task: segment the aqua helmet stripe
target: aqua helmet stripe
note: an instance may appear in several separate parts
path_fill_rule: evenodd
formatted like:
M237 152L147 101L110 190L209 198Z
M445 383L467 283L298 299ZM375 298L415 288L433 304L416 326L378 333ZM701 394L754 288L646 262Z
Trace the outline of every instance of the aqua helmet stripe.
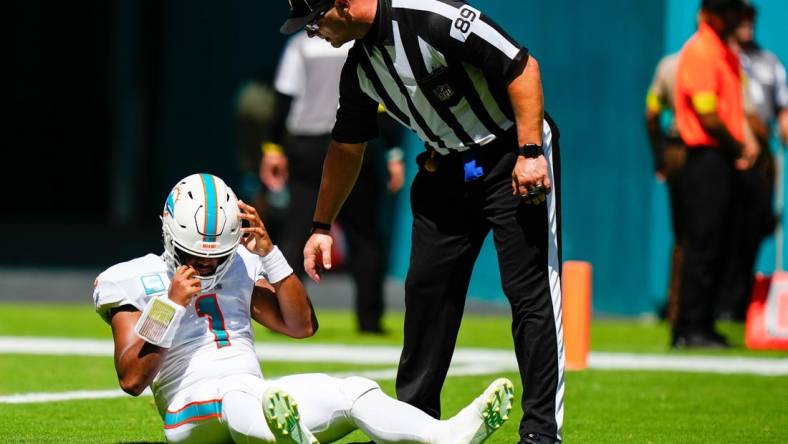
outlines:
M213 176L208 174L201 174L201 177L204 188L205 202L205 208L204 241L209 242L216 242L218 219L216 188Z

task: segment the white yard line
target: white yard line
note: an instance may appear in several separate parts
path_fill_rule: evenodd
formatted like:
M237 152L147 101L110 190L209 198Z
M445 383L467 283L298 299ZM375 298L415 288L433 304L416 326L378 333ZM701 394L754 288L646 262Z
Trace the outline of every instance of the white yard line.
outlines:
M600 370L621 370L668 371L731 374L749 374L765 376L788 376L788 358L772 358L663 355L591 352L589 358L589 368ZM397 366L401 349L395 346L367 346L294 343L296 344L258 344L255 351L263 361L340 363ZM87 356L113 356L112 340L20 337L0 337L0 354L70 355ZM459 348L455 352L448 376L461 376L495 374L518 371L513 351L475 348ZM0 403L29 403L122 397L128 395L117 389L113 390L48 393L30 393L0 396ZM396 375L396 367L382 369L332 373L336 376L358 375L378 380L393 380ZM143 395L151 395L148 390Z
M295 343L280 343L256 344L255 349L259 357L267 361L311 362L397 365L402 348L395 346L367 346ZM0 336L0 353L15 354L56 355L105 356L113 356L113 345L111 340L26 337L14 337ZM459 348L454 355L454 362L465 363L476 363L482 361L489 363L515 363L514 351L476 348Z
M0 396L0 404L24 404L79 400L103 399L125 397L130 396L119 389L112 390L86 390L66 392L38 393L29 393ZM516 371L516 368L512 369L506 366L492 365L475 365L453 365L449 371L449 376L473 376ZM336 377L359 376L365 377L379 381L396 379L397 368L361 371L327 373ZM141 396L152 396L151 389L146 389Z
M628 353L614 353L592 352L589 357L589 367L593 369L667 371L731 374L749 374L765 376L783 376L788 375L788 359L776 358L731 357L717 356L685 356L651 355Z
M86 390L66 392L38 393L29 393L0 396L0 404L18 404L41 403L78 400L103 399L123 397L128 395L120 389L112 390ZM150 389L146 389L142 396L148 396L152 395Z

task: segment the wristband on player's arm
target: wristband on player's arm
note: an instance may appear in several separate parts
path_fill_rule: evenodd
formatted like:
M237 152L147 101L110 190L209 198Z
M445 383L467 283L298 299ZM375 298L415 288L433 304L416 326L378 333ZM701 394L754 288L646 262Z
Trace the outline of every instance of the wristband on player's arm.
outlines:
M268 280L272 285L284 279L293 273L293 269L290 266L282 253L275 245L272 250L266 255L260 257L260 261L267 275Z
M141 316L135 326L135 333L142 339L154 345L165 348L170 348L181 319L185 312L185 308L171 300L166 295L152 298L145 307Z

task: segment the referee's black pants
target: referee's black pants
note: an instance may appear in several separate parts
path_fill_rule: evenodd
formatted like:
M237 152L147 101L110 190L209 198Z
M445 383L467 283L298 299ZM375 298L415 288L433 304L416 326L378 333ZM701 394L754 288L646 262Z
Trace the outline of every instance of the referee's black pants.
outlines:
M524 413L519 434L536 433L559 438L563 412L563 342L561 325L559 179L558 137L550 147L544 145L554 187L547 201L539 205L527 205L517 196L512 196L511 175L516 159L513 139L493 143L477 150L477 161L485 170L484 176L474 182L464 183L462 155L454 154L440 157L437 172L424 171L425 152L419 158L419 170L411 189L413 218L412 249L405 290L406 306L403 349L396 384L398 398L419 408L436 418L440 418L440 394L452 356L462 316L472 268L487 234L492 230L497 251L503 290L512 307L512 335L524 391L521 396Z

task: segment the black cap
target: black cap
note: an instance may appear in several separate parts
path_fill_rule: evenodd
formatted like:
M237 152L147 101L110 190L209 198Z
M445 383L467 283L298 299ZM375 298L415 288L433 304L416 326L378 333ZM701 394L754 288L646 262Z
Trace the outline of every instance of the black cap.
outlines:
M291 34L297 32L314 19L314 17L327 8L327 6L333 4L335 0L289 0L291 11L289 18L282 26L279 31L283 34Z
M743 11L747 4L744 0L702 0L701 8L709 11L715 13L722 13L730 11Z

